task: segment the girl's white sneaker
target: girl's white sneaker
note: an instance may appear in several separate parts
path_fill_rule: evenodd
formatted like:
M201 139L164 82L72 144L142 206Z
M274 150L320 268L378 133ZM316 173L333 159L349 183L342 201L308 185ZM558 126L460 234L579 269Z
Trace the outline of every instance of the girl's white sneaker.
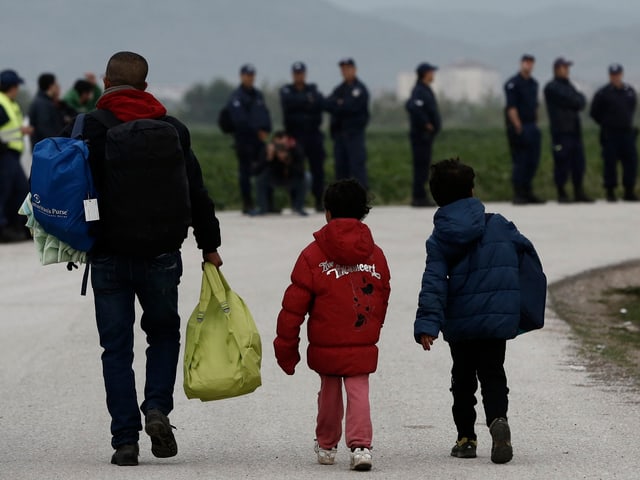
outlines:
M370 449L366 448L354 448L351 452L351 460L350 469L358 471L369 471L372 467L372 455Z

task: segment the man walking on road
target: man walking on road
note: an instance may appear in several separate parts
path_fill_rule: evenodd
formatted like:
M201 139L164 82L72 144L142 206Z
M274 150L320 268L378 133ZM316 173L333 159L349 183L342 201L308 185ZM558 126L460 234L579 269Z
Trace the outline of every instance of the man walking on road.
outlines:
M437 67L428 63L422 63L416 68L417 80L411 95L405 106L409 114L410 126L410 138L413 161L412 207L426 207L435 206L434 202L428 197L425 186L428 181L431 162L433 140L441 129L441 119L436 99L430 85L433 83Z
M582 138L581 124L579 113L586 107L586 98L569 80L570 67L573 63L559 56L553 64L554 78L545 86L544 93L549 117L554 161L554 178L557 189L559 203L571 203L564 187L571 174L574 191L574 201L589 203L594 201L584 192L583 183L586 166L586 162Z
M638 197L635 193L635 188L638 165L638 157L636 144L637 130L633 128L633 121L637 102L636 93L633 87L623 81L623 67L619 64L612 64L609 68L610 83L596 92L591 105L590 116L601 126L600 139L604 167L603 174L607 201L612 202L617 201L615 190L618 184L617 167L617 160L622 162L623 176L622 181L624 189L623 201L639 201Z
M537 124L538 100L538 83L532 76L535 59L533 55L526 54L521 57L521 64L519 73L509 79L504 86L506 98L506 113L507 135L512 158L512 182L514 191L513 204L518 205L545 203L533 193L532 183L540 161L541 149L541 134Z
M365 129L369 120L369 93L365 85L358 79L355 61L351 58L340 59L339 64L344 81L336 87L330 96L326 99L325 108L331 115L330 130L334 145L335 175L337 180L341 179L356 178L364 188L368 190L367 155L365 144Z
M306 82L306 65L302 62L295 62L292 66L292 83L281 88L280 95L285 130L296 142L308 160L312 181L311 189L315 199L315 209L319 212L324 211L323 203L324 187L324 163L326 156L324 145L324 137L320 129L322 122L322 118L324 98L315 84Z
M107 65L104 81L105 91L93 112L86 115L83 132L89 146L89 160L100 202L95 244L91 252L91 279L95 300L97 327L103 352L102 362L107 404L111 419L112 446L115 450L110 463L122 466L137 465L139 452L138 441L142 428L140 410L145 416L145 431L151 438L153 456L163 458L177 455L177 445L167 416L173 408L173 395L180 344L180 318L178 312L178 286L182 272L181 246L191 224L205 261L220 267L222 261L217 251L221 241L214 205L205 188L199 163L191 149L189 132L181 122L167 114L164 106L146 91L147 61L141 56L130 51L113 54ZM139 407L132 367L136 297L142 308L141 326L147 340L144 400Z

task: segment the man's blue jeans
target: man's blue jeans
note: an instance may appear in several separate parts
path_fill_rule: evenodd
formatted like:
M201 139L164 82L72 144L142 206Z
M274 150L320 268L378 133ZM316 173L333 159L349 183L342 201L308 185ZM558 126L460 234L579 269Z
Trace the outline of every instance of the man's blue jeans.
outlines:
M173 409L173 395L180 344L180 320L178 312L178 286L182 272L182 264L180 251L149 258L95 255L91 261L91 277L95 300L96 317L101 346L104 350L102 356L103 373L106 391L107 407L112 419L111 428L113 447L137 442L142 428L140 410L144 413L151 409L158 409L167 415ZM133 360L135 309L136 296L142 308L141 328L145 332L148 345L146 352L146 379L143 402L139 409L132 364Z

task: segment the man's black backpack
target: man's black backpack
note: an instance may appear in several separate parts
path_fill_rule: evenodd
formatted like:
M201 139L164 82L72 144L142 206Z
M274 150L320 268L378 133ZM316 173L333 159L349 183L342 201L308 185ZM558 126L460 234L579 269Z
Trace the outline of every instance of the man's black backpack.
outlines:
M232 120L230 112L226 105L219 113L218 118L218 125L221 131L226 134L230 134L234 133L235 128Z
M98 191L100 214L100 237L106 247L116 253L152 256L180 248L191 222L191 210L188 180L185 163L185 157L177 130L173 125L161 119L143 119L121 122L110 111L98 110L90 114L107 128L105 146L104 163L100 166L102 181Z

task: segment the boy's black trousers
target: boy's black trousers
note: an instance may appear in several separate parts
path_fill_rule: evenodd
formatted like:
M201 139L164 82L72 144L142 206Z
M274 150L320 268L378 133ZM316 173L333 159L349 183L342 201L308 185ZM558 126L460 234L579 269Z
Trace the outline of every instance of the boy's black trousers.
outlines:
M458 434L459 440L465 437L473 440L477 439L474 428L476 417L475 406L477 402L475 395L479 380L486 419L487 427L497 418L507 418L508 402L508 389L504 365L506 346L506 340L498 339L484 339L449 343L453 361L451 387L454 401L452 411Z

